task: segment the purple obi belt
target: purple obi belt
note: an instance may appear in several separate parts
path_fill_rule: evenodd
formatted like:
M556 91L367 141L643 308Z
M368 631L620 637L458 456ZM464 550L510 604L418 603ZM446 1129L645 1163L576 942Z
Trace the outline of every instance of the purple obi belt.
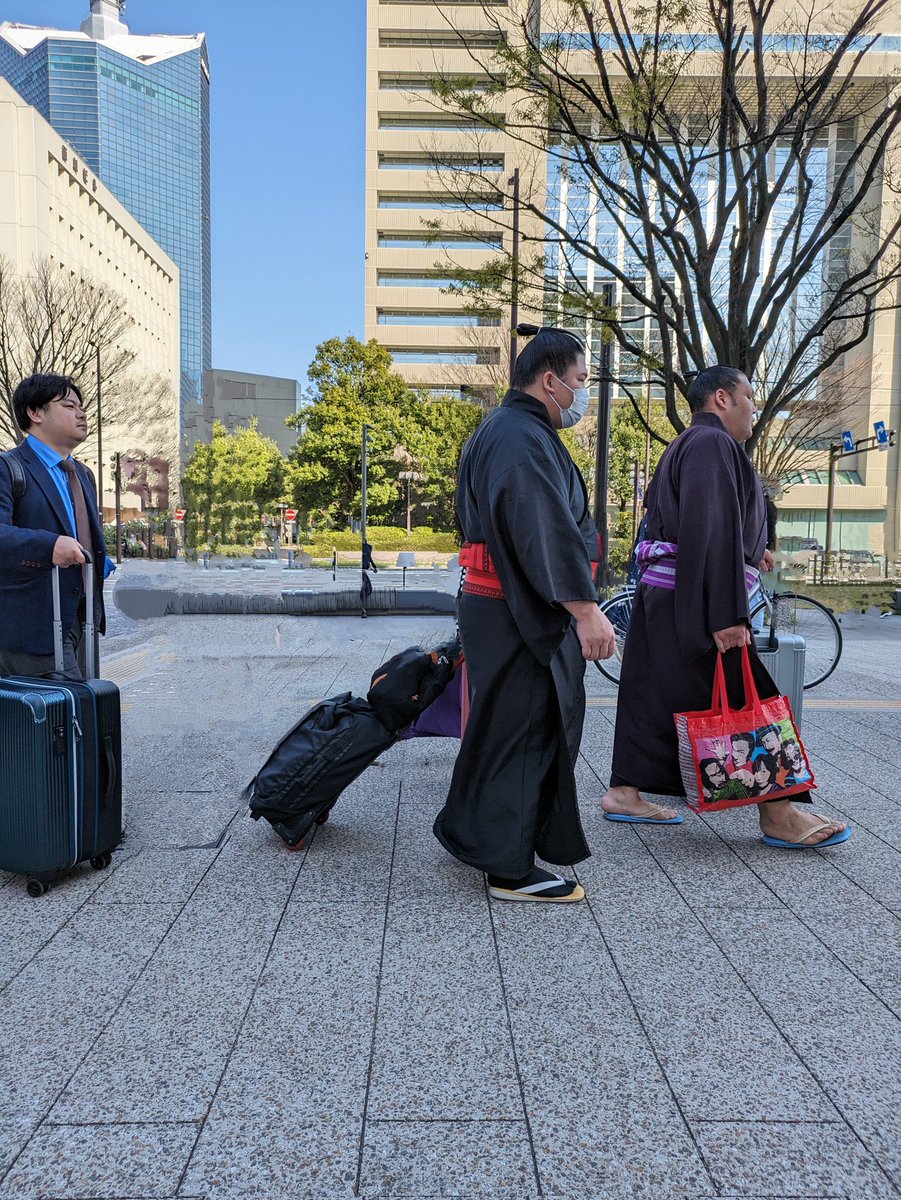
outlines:
M676 576L677 544L660 541L640 541L635 547L635 558L641 569L640 582L649 585L675 591ZM758 569L745 565L745 580L749 597L759 585L760 574Z

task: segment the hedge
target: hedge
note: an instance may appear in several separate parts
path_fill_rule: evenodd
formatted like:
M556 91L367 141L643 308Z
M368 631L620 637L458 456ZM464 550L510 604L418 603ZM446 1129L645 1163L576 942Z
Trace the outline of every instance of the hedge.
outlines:
M367 540L374 550L392 552L407 550L455 553L458 549L458 540L454 533L434 531L426 527L414 527L409 537L401 527L368 527ZM361 550L361 535L348 530L317 531L315 536L303 542L302 548L315 557L331 556L332 550Z

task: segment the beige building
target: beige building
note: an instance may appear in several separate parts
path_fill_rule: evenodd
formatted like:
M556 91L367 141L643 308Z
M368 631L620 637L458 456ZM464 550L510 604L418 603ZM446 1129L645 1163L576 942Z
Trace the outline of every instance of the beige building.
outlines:
M116 452L138 451L152 458L175 464L169 484L177 496L179 421L179 274L176 265L34 108L30 107L4 79L0 78L0 254L20 277L33 271L36 264L47 261L70 275L105 285L121 296L122 305L133 323L123 336L123 347L136 355L131 371L135 384L131 398L108 396L109 413L122 419L104 420L102 432L104 503L107 520L112 516L115 488L109 459ZM97 470L97 444L95 427L78 456ZM155 396L152 405L141 382L153 379ZM136 496L125 493L123 503L129 507L140 507ZM94 379L83 380L86 392L94 393Z
M391 350L399 371L413 384L441 393L503 385L508 373L509 318L494 312L478 319L464 312L460 299L442 293L447 275L435 266L443 259L465 269L483 264L510 243L500 190L516 166L513 143L503 133L479 129L439 111L430 93L430 82L438 73L453 76L472 75L474 68L466 43L486 48L498 39L491 16L503 7L478 3L438 4L367 0L366 279L366 338L375 338ZM468 211L454 195L465 172L473 176L473 211ZM430 241L425 222L440 219L444 231L437 242ZM454 177L435 167L436 161L454 166ZM448 20L467 34L465 43L450 28Z
M511 136L456 121L429 93L434 76L479 77L478 57L485 57L512 13L526 12L547 30L560 30L556 0L473 0L448 4L429 1L367 0L366 332L391 350L399 371L412 383L439 391L503 385L508 370L509 308L477 323L456 298L442 293L448 275L441 262L473 268L511 249L511 205L500 196L516 168L531 174L529 184L545 202L542 189L551 183L546 162L525 161L523 150ZM834 549L868 549L894 557L901 555L901 445L890 449L839 460L835 499ZM841 422L858 440L871 436L876 420L901 430L901 321L897 312L881 312L868 339L845 363L849 375L865 382ZM826 453L821 461L793 473L780 500L780 536L786 549L798 548L803 539L825 542L827 495ZM878 81L897 69L901 40L887 15L879 43L868 56L865 74ZM470 173L484 203L470 212L455 205L462 171ZM604 237L604 212L599 204L591 213L591 237ZM566 179L552 193L566 222ZM425 222L441 220L442 238L430 243ZM575 74L592 75L592 59L587 53ZM585 274L589 288L600 286L589 260ZM502 116L509 100L499 97L495 110ZM707 54L694 58L694 69L703 70ZM628 311L619 292L616 306Z

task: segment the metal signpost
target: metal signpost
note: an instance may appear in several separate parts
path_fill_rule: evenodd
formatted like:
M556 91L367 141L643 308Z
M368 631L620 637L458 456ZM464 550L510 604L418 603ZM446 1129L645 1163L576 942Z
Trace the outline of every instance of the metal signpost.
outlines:
M885 422L879 421L874 423L875 436L855 441L852 431L843 431L842 442L830 444L827 501L827 520L824 559L824 574L828 573L831 564L834 520L834 499L836 464L839 459L853 455L863 454L876 450L887 450L889 445L894 445L896 430L886 430Z

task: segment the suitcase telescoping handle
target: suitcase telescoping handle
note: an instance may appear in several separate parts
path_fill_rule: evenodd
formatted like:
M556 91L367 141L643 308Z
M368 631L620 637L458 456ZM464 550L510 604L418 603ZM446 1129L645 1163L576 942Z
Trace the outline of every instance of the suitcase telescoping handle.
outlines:
M96 677L94 607L94 565L92 556L88 551L83 550L86 562L84 569L85 603L85 623L84 634L85 656L85 675L89 680ZM60 673L64 672L64 659L59 566L53 566L52 574L53 618L55 672Z

